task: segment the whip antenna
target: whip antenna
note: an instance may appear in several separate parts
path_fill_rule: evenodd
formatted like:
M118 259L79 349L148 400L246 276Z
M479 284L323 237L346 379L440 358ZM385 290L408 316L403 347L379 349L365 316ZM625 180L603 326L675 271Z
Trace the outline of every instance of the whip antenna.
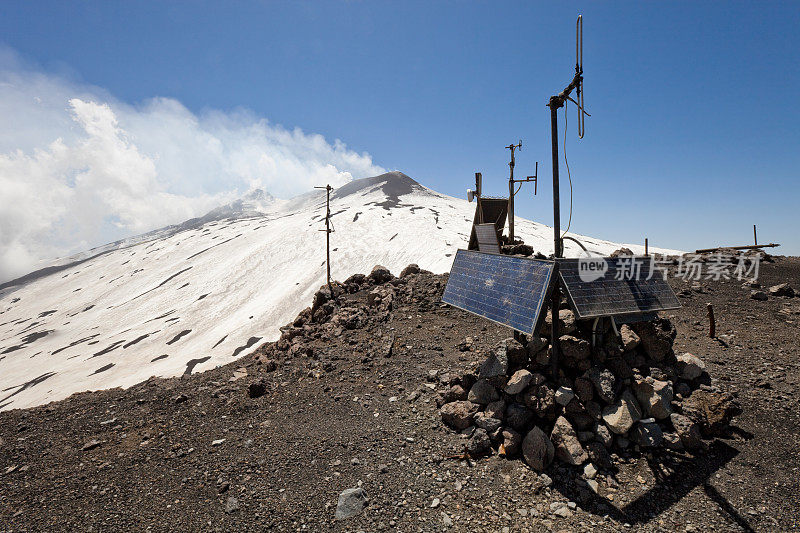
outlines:
M585 131L585 126L584 122L585 118L584 104L583 55L583 32L582 15L579 15L576 22L576 75L580 80L576 89L578 113L577 129L579 138L583 139Z
M551 137L553 188L553 205L554 259L563 257L563 237L561 233L560 218L559 173L558 138L558 109L565 106L567 101L573 102L578 109L578 134L580 139L585 135L584 119L587 114L584 108L582 40L583 31L582 16L579 15L576 22L576 54L575 75L569 84L558 94L551 96L547 105L550 109L551 123ZM558 326L559 318L558 313L561 296L559 290L553 290L551 297L552 328L551 332L552 348L550 364L553 376L558 377L558 362L560 349L558 341ZM559 273L559 265L556 260L552 276L557 280ZM569 96L574 90L576 94L576 100Z

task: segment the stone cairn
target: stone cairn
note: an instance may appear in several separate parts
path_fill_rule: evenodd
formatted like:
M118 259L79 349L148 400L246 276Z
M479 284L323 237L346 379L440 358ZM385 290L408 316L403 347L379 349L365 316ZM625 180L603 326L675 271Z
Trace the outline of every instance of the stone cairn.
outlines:
M520 456L534 471L543 472L554 459L592 471L612 468L612 453L665 447L671 450L692 450L705 448L704 438L725 435L732 417L741 412L733 396L710 386L710 379L700 358L688 353L677 355L672 350L677 331L669 320L664 318L621 326L618 337L606 318L592 345L592 321L576 321L573 312L563 308L559 313L560 349L558 378L550 378L551 322L549 312L539 333L522 344L510 337L483 355L483 361L475 368L451 380L449 389L441 400L440 413L443 423L467 437L465 452L472 457L495 453L511 458ZM473 341L469 338L460 346L464 352L473 349Z

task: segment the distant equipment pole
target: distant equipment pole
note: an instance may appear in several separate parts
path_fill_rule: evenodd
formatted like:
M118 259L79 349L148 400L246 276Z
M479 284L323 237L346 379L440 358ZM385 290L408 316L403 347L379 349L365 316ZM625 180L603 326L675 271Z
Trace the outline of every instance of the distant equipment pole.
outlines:
M514 224L514 197L521 187L522 183L533 182L535 186L534 195L536 195L538 186L538 162L536 162L535 176L529 176L524 179L514 180L515 157L515 149L521 150L522 146L521 139L517 145L512 144L506 147L511 151L511 158L509 164L510 169L509 186L508 214L509 224L509 240L512 245L515 239ZM515 191L515 183L520 184Z
M318 231L326 231L326 255L327 277L327 284L332 298L333 296L333 291L331 283L330 256L330 234L336 230L331 227L330 196L330 192L334 189L329 184L324 187L320 186L314 187L316 189L326 189L326 213L325 222L326 228Z
M509 219L509 236L510 244L513 244L514 240L514 178L515 156L515 150L517 149L521 150L522 146L522 142L521 139L517 145L511 144L506 147L511 153L509 165L510 170L509 185L508 215Z
M582 52L582 16L579 15L576 22L576 56L575 75L567 87L557 95L551 96L547 105L550 109L552 150L554 237L554 258L563 258L563 241L560 226L559 167L558 144L558 109L564 106L567 100L572 101L578 107L578 138L583 138L585 132L584 127L584 115L589 114L584 111ZM558 362L559 356L558 329L560 298L560 292L557 285L552 292L551 311L552 315L552 352L551 363L554 380L558 378ZM552 279L558 280L558 262L556 261ZM570 94L574 89L576 93L576 99L571 99Z

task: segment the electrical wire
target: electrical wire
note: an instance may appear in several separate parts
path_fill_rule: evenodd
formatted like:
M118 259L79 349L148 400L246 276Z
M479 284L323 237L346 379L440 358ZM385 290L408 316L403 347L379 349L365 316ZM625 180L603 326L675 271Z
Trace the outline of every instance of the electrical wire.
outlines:
M561 238L563 239L566 234L569 230L571 226L571 222L573 210L573 188L570 171L568 163L566 148L567 128L567 107L568 103L565 99L564 103L565 125L564 133L563 150L566 168L568 173L568 177L570 189L570 207L568 225L565 231L562 233Z

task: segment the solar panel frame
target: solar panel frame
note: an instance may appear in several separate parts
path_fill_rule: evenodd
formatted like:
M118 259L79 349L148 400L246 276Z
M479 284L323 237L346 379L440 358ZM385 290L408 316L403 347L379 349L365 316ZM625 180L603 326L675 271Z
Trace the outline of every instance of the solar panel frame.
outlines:
M486 223L482 224L476 224L474 227L477 239L479 251L498 254L500 253L500 246L496 227L494 223Z
M470 250L458 250L442 298L442 302L526 334L537 331L543 319L553 284L554 262L523 257L517 257Z
M558 258L559 276L570 304L578 319L585 319L606 316L621 316L638 315L680 308L680 303L669 285L659 273L650 277L650 262L648 257L635 257L639 266L638 279L617 279L620 266L619 260L624 258L602 258L608 263L608 269L601 278L593 281L584 281L580 278L578 258Z

